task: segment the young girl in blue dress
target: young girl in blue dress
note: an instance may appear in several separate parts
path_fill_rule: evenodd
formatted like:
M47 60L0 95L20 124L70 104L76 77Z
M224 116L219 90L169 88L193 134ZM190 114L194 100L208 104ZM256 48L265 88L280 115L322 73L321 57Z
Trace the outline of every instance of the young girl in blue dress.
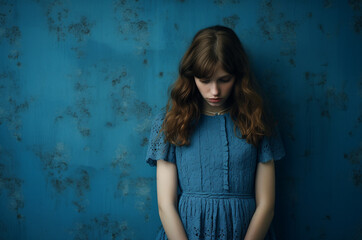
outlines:
M247 56L237 35L229 28L221 26L214 26L199 30L181 61L179 68L179 76L172 87L171 95L165 110L158 114L153 121L146 160L152 166L157 166L157 192L158 208L162 226L156 239L246 239L276 239L271 225L274 214L275 190L275 173L274 162L284 157L285 153L279 131L264 102L251 71Z

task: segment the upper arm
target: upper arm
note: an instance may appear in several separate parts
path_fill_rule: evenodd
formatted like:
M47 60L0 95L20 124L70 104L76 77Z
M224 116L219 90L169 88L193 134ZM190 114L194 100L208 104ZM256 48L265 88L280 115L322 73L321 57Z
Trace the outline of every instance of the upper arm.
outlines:
M272 210L274 210L275 196L275 170L274 161L272 160L265 163L263 163L259 162L257 166L255 185L255 189L256 205L258 207L262 206Z
M177 191L178 181L177 172L177 168L175 163L168 162L164 160L158 160L157 163L157 194L158 204L159 206L171 204L175 206L176 208L177 204Z

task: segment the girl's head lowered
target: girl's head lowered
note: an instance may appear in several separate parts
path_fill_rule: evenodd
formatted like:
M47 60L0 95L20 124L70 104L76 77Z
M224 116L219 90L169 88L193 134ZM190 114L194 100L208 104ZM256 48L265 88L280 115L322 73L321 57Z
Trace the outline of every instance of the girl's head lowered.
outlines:
M221 26L213 26L201 30L196 34L190 46L181 60L179 68L179 77L173 85L171 91L171 95L166 108L166 115L163 127L163 131L165 132L166 140L176 145L185 145L189 144L189 138L193 128L197 125L203 107L204 99L213 107L212 101L208 102L208 97L212 93L204 94L202 86L211 79L215 78L215 73L221 72L232 82L232 86L225 102L222 102L224 106L231 106L230 114L235 124L235 127L239 129L239 135L246 139L249 143L256 145L261 136L270 133L265 117L265 112L262 98L256 89L256 83L252 77L249 62L245 51L239 39L233 30L229 28Z

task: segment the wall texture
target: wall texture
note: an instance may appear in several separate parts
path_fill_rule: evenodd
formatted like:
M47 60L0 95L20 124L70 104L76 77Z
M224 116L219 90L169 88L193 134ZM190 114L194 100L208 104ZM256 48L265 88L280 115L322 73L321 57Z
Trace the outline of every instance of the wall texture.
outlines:
M196 31L206 26L221 24L233 28L241 38L250 57L254 71L260 82L279 122L288 157L277 164L277 197L275 222L279 239L362 239L362 141L362 103L362 0L274 0L254 1L250 0L178 1L117 0L113 1L32 0L24 1L0 0L0 239L153 239L160 225L157 208L155 170L145 164L145 156L152 116L166 103L168 86L175 80L179 61Z

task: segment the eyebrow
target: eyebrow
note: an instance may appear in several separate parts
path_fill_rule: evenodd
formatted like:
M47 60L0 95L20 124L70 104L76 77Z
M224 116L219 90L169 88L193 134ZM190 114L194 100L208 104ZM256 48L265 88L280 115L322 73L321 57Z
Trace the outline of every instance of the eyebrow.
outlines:
M218 78L218 79L230 77L232 77L232 75L230 74L225 74L227 75L223 75L219 77Z

